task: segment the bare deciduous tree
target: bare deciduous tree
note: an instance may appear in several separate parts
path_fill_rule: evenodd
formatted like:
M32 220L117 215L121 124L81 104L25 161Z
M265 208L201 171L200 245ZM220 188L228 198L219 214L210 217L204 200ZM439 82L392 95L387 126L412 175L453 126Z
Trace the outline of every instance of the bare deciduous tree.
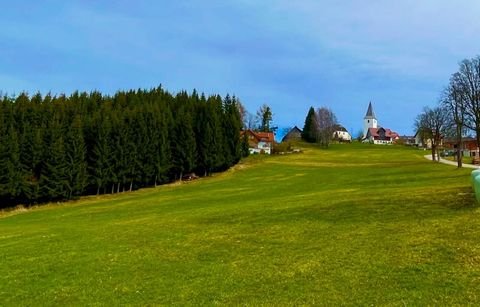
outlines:
M451 134L455 137L457 150L456 153L457 166L462 168L462 159L463 137L465 131L466 119L465 108L466 102L466 98L462 83L461 77L459 73L454 73L451 78L449 85L444 91L441 101L441 105L445 108L448 113L449 129L452 133Z
M317 134L317 140L320 144L320 145L324 147L328 147L330 143L337 121L335 114L329 109L325 107L320 107L317 111L315 115L315 120L314 122Z
M239 113L242 126L243 129L247 129L248 127L248 118L247 120L248 112L247 110L241 101L237 98L237 103L236 103Z
M480 144L480 55L474 58L469 60L468 59L464 60L460 63L459 71L454 75L456 87L463 102L462 106L465 117L464 125L468 128L474 130L476 133L477 144Z
M446 108L440 107L436 107L432 109L428 107L425 107L423 112L416 117L415 126L418 132L423 133L425 138L431 140L432 158L433 162L439 160L438 147L440 145L442 138L445 134L448 128L448 120L449 114Z

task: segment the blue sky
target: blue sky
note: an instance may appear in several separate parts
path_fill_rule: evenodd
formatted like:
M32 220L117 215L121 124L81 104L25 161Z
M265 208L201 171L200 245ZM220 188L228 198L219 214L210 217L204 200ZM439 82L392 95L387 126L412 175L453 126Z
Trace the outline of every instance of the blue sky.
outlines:
M264 103L270 105L274 113L274 123L280 127L302 126L309 107L329 106L344 126L355 134L360 130L368 102L372 101L380 124L404 134L411 134L414 119L424 105L434 105L452 73L456 70L460 60L480 54L480 21L480 1L417 0L391 1L280 0L276 1L239 0L235 1L206 0L178 1L18 1L2 6L0 22L0 89L3 93L34 92L70 93L75 90L97 90L113 94L117 89L148 88L161 84L170 91L197 89L206 93L235 94L253 114Z

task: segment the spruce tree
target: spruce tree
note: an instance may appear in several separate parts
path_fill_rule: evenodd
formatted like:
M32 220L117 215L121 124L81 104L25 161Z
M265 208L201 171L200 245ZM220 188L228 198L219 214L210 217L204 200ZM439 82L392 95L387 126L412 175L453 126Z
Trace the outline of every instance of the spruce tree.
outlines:
M212 134L211 145L207 148L209 148L209 154L212 158L213 167L213 171L219 171L224 169L226 164L227 156L227 148L226 137L224 133L223 124L223 113L222 98L218 95L209 98L208 109L209 121L211 125Z
M154 158L155 178L154 182L155 186L158 182L164 182L168 180L168 173L171 167L171 159L169 139L168 131L168 127L171 122L171 116L165 106L158 111L157 133L156 136L157 140L155 149L156 151Z
M172 159L174 171L179 175L179 179L181 180L184 173L189 172L194 168L196 150L195 137L192 126L191 116L185 105L180 105L177 111L174 120L174 134L171 139L172 143Z
M273 116L272 110L271 109L268 105L264 104L258 109L257 114L257 120L260 124L259 128L259 131L264 132L271 132L271 128L270 126Z
M17 133L13 127L13 125L10 125L5 134L1 139L0 144L0 196L1 196L9 201L13 201L19 198L22 192L22 183L23 181L21 169L20 152Z
M39 184L43 196L47 197L48 200L57 200L66 198L68 195L68 183L67 166L65 148L64 139L58 125L50 127L49 135L46 141L47 149L45 158L41 172Z
M103 118L102 120L99 120L99 124L96 130L96 140L93 146L91 161L90 170L92 181L96 186L97 190L97 196L101 191L103 188L103 193L106 193L106 188L108 183L110 179L111 167L110 161L111 157L111 150L109 138L110 134L108 121Z
M137 137L135 129L132 128L135 124L133 110L127 114L125 125L125 130L123 131L124 145L124 163L126 171L125 173L126 187L129 191L132 191L135 181L138 176L138 165L140 164L137 143Z
M316 142L316 133L315 128L316 130L315 123L315 111L313 107L310 107L310 108L307 115L305 119L305 122L301 136L302 136L302 139L306 141L311 143Z
M208 120L206 108L206 102L202 101L203 102L197 104L196 109L195 136L196 142L197 156L197 161L196 165L202 172L205 177L208 173L209 169L211 166L209 154L208 150L209 142L212 133Z
M68 184L67 185L67 196L69 199L81 196L87 185L87 173L86 150L82 129L83 129L80 117L77 116L70 127L66 135L66 175Z
M250 153L249 146L249 142L247 133L244 133L242 139L241 145L241 149L242 157L247 157Z
M239 161L241 156L240 135L240 131L242 126L239 112L235 97L231 98L227 95L224 101L224 134L226 139L227 151L226 160L227 164L226 167L229 167L235 164Z

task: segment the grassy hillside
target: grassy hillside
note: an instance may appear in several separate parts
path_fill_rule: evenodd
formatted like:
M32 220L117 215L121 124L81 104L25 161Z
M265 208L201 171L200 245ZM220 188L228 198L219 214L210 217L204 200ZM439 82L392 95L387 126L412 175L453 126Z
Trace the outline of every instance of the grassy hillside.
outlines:
M480 211L474 201L469 182L469 171L433 163L422 158L427 152L404 148L363 145L337 145L327 151L309 148L302 154L271 157L252 157L229 172L186 184L165 186L117 196L91 197L74 203L47 206L24 212L4 213L0 219L0 305L81 305L99 303L108 305L161 303L166 304L271 304L275 305L294 304L378 304L409 305L480 304Z

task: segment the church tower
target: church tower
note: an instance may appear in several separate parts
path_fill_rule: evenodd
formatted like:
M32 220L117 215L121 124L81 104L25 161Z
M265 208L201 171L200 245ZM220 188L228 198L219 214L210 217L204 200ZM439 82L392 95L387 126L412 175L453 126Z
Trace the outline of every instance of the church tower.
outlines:
M364 139L367 135L368 129L371 128L377 128L377 120L375 116L371 102L370 102L368 107L367 112L364 118L363 133L363 137Z

